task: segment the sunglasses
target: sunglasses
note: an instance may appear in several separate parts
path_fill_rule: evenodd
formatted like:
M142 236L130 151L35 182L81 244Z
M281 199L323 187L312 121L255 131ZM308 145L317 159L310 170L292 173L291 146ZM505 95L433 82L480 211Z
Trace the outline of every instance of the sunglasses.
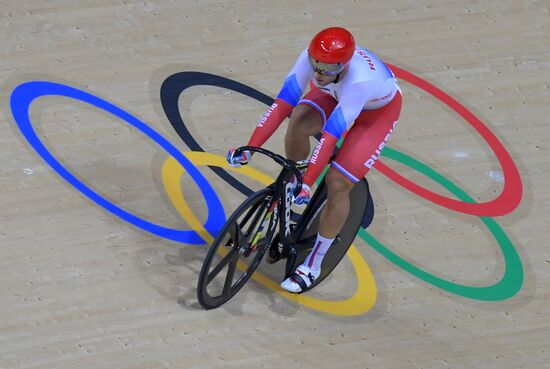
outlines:
M341 73L344 68L346 64L339 63L335 64L330 64L321 62L316 60L309 56L309 62L314 71L321 75L326 76L335 76Z

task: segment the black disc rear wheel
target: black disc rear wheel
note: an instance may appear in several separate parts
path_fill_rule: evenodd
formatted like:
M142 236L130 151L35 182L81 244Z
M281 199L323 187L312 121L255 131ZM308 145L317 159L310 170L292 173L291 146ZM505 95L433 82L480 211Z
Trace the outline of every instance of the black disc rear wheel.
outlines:
M198 300L203 307L207 309L215 308L225 303L239 291L252 275L258 266L270 243L273 236L273 216L269 224L268 230L264 229L265 237L261 239L254 245L253 244L261 224L267 215L272 201L273 189L268 187L253 194L238 207L227 221L213 242L204 261L199 277L197 291Z

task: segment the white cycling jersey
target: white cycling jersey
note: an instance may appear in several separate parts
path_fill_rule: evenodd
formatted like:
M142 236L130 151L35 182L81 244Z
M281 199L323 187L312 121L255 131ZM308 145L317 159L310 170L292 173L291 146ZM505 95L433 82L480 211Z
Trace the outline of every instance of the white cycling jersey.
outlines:
M325 130L338 139L348 129L363 110L374 110L382 107L391 101L399 89L397 82L393 73L376 55L366 49L356 48L349 65L347 73L336 83L331 83L325 86L318 86L314 77L314 71L309 62L307 48L301 53L292 69L286 78L278 97L295 107L310 81L322 91L334 97L338 103L330 117L326 121Z

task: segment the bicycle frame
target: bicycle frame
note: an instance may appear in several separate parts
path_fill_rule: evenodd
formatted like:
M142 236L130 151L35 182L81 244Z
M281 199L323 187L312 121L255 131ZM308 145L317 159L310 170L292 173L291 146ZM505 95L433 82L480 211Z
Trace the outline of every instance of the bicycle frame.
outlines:
M244 146L236 150L237 154L244 149L262 153L271 158L283 167L274 183L263 189L254 193L233 212L218 234L210 247L200 272L197 288L197 296L201 305L208 309L218 307L233 297L251 277L268 250L272 258L271 263L286 257L285 280L291 274L296 266L314 245L320 220L320 214L327 200L327 187L324 181L320 183L300 218L295 220L291 207L294 195L291 190L291 180L297 176L296 191L300 190L302 183L302 176L300 170L306 168L308 161L294 162L264 149ZM369 197L366 181L364 179L349 192L354 199L351 203L350 214L342 229L342 235L331 245L330 253L324 260L323 271L313 284L317 284L327 277L346 254L361 224ZM245 258L246 270L241 274L236 276L235 271L241 257ZM219 260L214 263L215 256L219 256ZM226 269L227 273L219 274Z
M277 219L279 222L279 241L282 245L282 250L278 251L287 258L285 273L285 279L290 275L299 250L293 238L294 233L291 229L291 207L293 199L293 192L300 190L302 183L302 175L299 169L305 169L310 162L306 161L295 162L264 149L250 146L244 146L235 150L235 156L245 150L253 152L257 152L268 156L283 167L275 182L270 186L274 188L274 194L270 206L278 204L275 219L270 219L267 234L271 237L274 230L273 225ZM297 179L296 189L293 189L291 181L293 174ZM303 224L300 229L306 226L305 222L300 222L298 224ZM301 219L307 219L304 215ZM265 216L269 216L269 212Z

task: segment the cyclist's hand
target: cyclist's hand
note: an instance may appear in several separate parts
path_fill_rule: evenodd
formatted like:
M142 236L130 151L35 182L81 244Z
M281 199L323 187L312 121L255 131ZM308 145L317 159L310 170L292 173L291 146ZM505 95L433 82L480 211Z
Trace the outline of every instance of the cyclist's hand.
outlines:
M232 166L236 168L238 168L242 165L247 165L251 157L251 152L247 150L242 151L239 155L235 156L235 150L236 149L232 148L228 151L227 156L227 162Z
M304 205L309 203L310 201L310 188L307 184L302 184L302 187L300 192L298 196L294 199L294 203L298 205Z

